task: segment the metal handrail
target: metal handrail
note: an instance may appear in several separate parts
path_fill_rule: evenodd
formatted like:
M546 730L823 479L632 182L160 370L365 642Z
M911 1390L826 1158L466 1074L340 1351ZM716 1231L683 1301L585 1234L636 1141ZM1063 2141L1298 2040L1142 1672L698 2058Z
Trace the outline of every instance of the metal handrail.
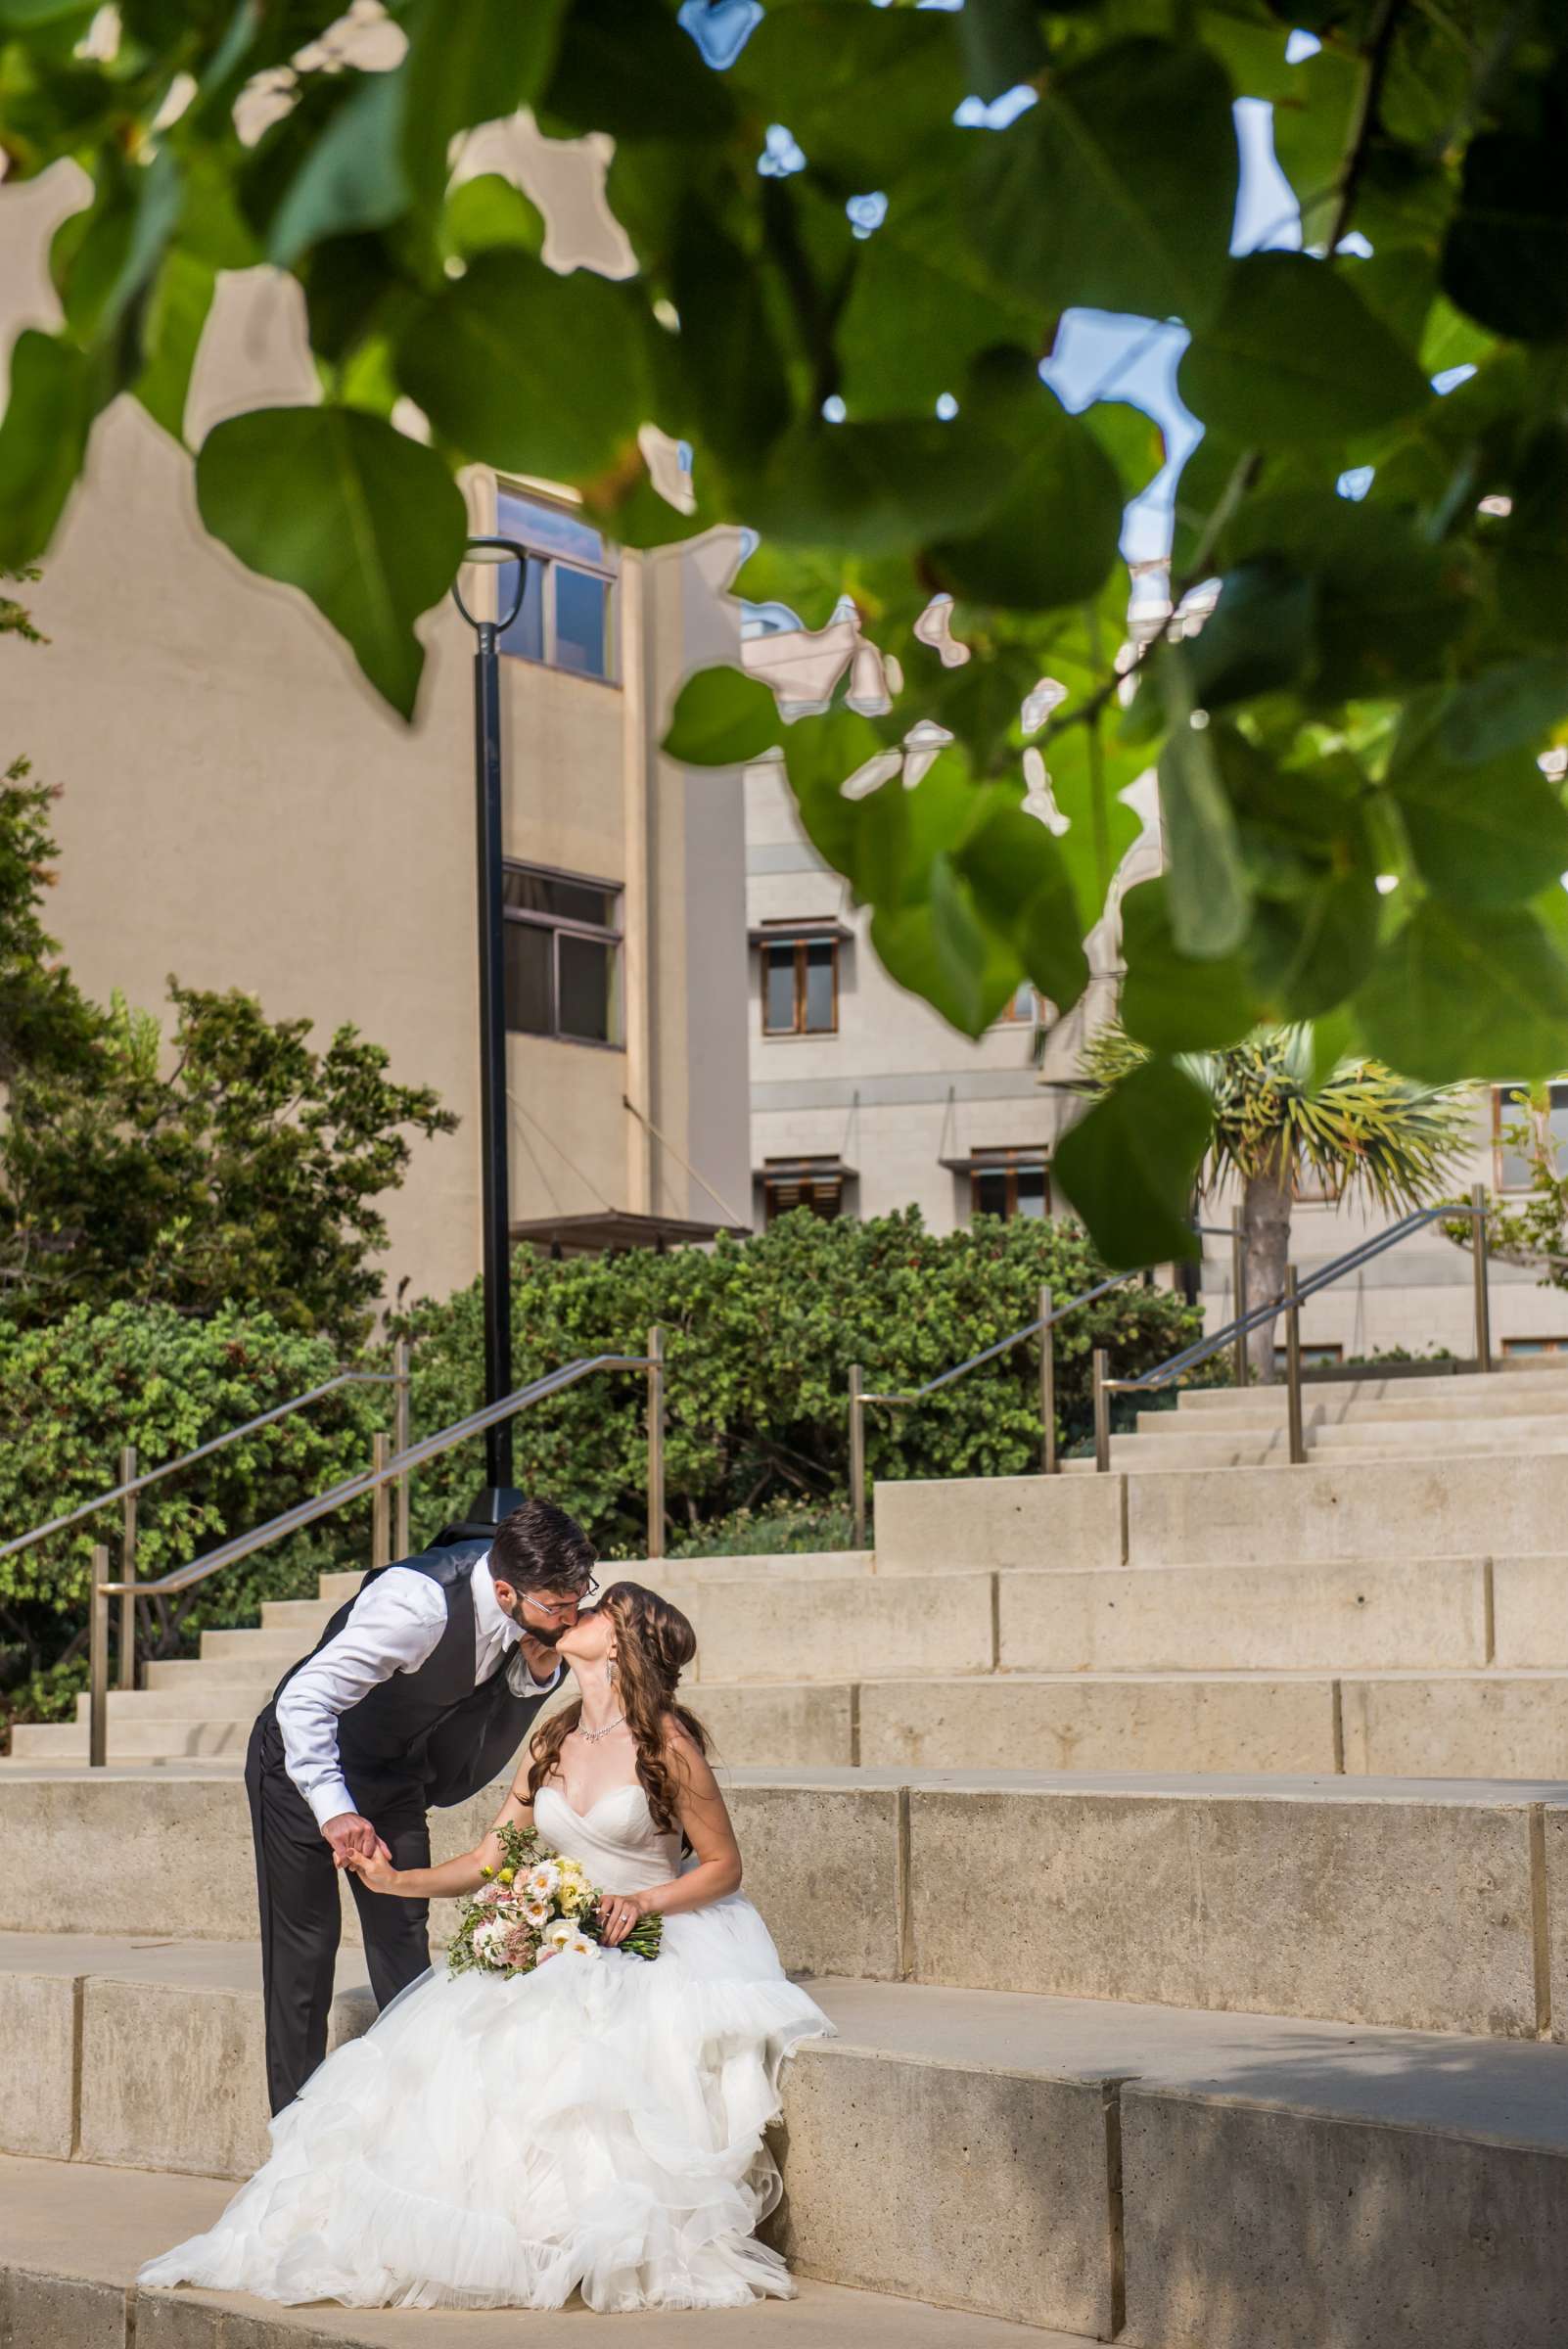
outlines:
M155 1468L132 1474L87 1502L20 1536L0 1544L0 1560L23 1550L54 1534L69 1529L109 1507L141 1494L156 1483L351 1383L398 1383L399 1372L343 1371L314 1388Z
M1492 1372L1487 1233L1488 1201L1484 1184L1476 1183L1467 1202L1448 1202L1412 1212L1394 1226L1363 1241L1302 1281L1293 1267L1287 1267L1283 1294L1236 1316L1230 1323L1136 1378L1112 1379L1107 1372L1108 1351L1096 1348L1093 1359L1095 1468L1101 1474L1110 1469L1109 1399L1114 1393L1156 1392L1229 1344L1243 1345L1249 1331L1271 1322L1282 1311L1286 1315L1286 1392L1290 1464L1304 1464L1306 1456L1302 1400L1300 1308L1307 1300L1436 1221L1462 1216L1471 1222L1477 1369Z
M598 1370L638 1369L649 1375L649 1556L664 1556L665 1360L661 1328L651 1328L645 1356L606 1354L565 1364L457 1422L394 1452L378 1436L374 1465L153 1582L111 1581L107 1544L94 1547L90 1612L89 1764L101 1768L107 1763L110 1600L170 1594L190 1588L367 1495L381 1497L388 1486L407 1479L415 1469ZM372 1567L390 1563L388 1511L378 1506L373 1523Z
M238 1441L283 1419L351 1383L387 1383L395 1387L394 1441L399 1450L407 1446L412 1402L409 1341L399 1338L394 1348L393 1368L387 1372L344 1370L301 1395L292 1398L153 1469L140 1472L136 1446L123 1446L120 1454L120 1482L89 1501L0 1545L0 1560L28 1548L51 1536L87 1521L117 1502L122 1507L121 1561L123 1580L118 1628L118 1684L128 1691L136 1686L136 1564L140 1494L151 1487ZM398 1537L406 1548L409 1517L409 1488L406 1475L397 1481L395 1497Z
M866 1529L864 1432L864 1408L871 1405L901 1406L916 1404L1036 1334L1041 1335L1040 1410L1042 1429L1041 1468L1047 1474L1057 1472L1055 1406L1054 1347L1050 1334L1057 1323L1149 1268L1138 1266L1111 1276L1072 1300L1056 1307L1048 1286L1039 1290L1040 1311L1033 1320L913 1391L876 1394L863 1390L861 1365L852 1364L849 1374L851 1478L854 1547L864 1548Z

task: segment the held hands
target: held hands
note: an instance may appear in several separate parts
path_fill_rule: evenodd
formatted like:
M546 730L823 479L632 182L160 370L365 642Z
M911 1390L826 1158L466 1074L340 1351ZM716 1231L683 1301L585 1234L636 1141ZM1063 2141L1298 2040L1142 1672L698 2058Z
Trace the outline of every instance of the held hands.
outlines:
M359 1853L349 1853L341 1865L360 1878L367 1888L377 1893L395 1894L401 1890L402 1875L391 1863L383 1846L378 1853L368 1857Z
M332 1849L336 1865L341 1869L348 1865L355 1857L366 1860L378 1859L391 1866L391 1851L368 1819L354 1813L344 1813L322 1823L321 1833Z
M597 1910L601 1940L604 1946L617 1947L649 1910L648 1897L642 1894L604 1894L598 1901Z

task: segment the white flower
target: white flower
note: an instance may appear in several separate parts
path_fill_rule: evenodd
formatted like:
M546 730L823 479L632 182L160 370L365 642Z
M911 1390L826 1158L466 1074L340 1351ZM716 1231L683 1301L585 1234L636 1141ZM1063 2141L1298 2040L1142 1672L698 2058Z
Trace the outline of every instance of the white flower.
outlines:
M483 1963L505 1970L506 1966L505 1944L513 1927L506 1919L492 1918L478 1926L473 1936L473 1947L476 1955Z
M546 1945L553 1951L559 1951L576 1939L580 1938L575 1925L570 1919L562 1918L550 1926L545 1936Z
M538 1864L530 1870L525 1881L525 1889L534 1900L547 1899L554 1893L560 1880L561 1870L555 1863L546 1861Z
M551 1921L551 1907L547 1900L534 1900L524 1904L523 1914L526 1922L534 1929L542 1928Z
M578 1957L593 1958L598 1956L598 1946L589 1937L576 1932L563 1946L565 1953Z

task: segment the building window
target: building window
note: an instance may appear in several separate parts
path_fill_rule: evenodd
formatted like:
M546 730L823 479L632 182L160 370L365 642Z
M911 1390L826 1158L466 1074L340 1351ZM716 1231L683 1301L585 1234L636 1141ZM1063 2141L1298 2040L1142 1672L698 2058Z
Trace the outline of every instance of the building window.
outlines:
M497 638L504 653L607 681L615 678L615 565L602 536L572 511L502 487L497 497L497 534L527 546L530 556L523 604L515 620ZM497 609L506 611L516 593L516 565L500 567Z
M1503 1339L1500 1352L1507 1358L1523 1358L1568 1354L1568 1338L1554 1337Z
M839 963L838 939L796 935L761 942L762 996L762 1034L769 1036L828 1035L838 1033Z
M1050 1212L1050 1188L1045 1160L1037 1149L1001 1149L976 1152L969 1163L971 1215L1042 1219Z
M802 1207L823 1220L834 1220L844 1212L845 1187L851 1172L835 1157L765 1161L761 1174L765 1223Z
M1035 1026L1044 1024L1050 1010L1045 1000L1032 982L1026 980L1021 983L996 1018L996 1026L1013 1024Z
M1493 1087L1494 1187L1500 1192L1529 1190L1534 1173L1534 1153L1544 1147L1554 1168L1563 1145L1568 1142L1568 1083L1553 1083L1545 1088L1548 1099L1545 1112L1535 1110L1528 1085L1501 1085Z
M1336 1343L1304 1343L1301 1348L1301 1361L1303 1368L1318 1368L1339 1364L1343 1359L1343 1346ZM1287 1349L1281 1344L1274 1347L1275 1373L1283 1378L1288 1366Z
M617 885L508 863L504 866L506 1022L509 1031L614 1046L622 1041L620 992L620 891Z

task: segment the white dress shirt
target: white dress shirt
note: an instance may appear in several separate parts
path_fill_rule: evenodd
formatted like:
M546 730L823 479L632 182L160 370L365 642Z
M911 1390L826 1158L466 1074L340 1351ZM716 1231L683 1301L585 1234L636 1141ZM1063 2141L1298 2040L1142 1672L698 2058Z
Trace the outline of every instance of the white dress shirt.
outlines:
M418 1671L435 1651L446 1628L449 1613L441 1588L422 1573L392 1566L357 1596L343 1630L301 1666L277 1701L276 1712L288 1773L320 1824L357 1808L343 1775L338 1740L338 1717L395 1672ZM548 1681L535 1681L525 1657L515 1654L520 1629L497 1603L486 1549L471 1572L475 1622L475 1686L484 1683L505 1663L516 1694L544 1693L558 1684L565 1667L559 1664Z

